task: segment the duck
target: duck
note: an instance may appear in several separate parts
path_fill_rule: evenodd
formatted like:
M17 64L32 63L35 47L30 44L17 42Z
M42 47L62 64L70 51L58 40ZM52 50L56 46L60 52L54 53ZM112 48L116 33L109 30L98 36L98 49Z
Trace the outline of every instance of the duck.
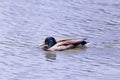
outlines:
M39 45L44 46L41 48L45 51L61 51L75 48L79 46L80 44L81 47L85 46L88 42L87 43L86 39L81 39L83 40L77 39L67 39L56 41L57 40L53 37L47 37L43 43Z

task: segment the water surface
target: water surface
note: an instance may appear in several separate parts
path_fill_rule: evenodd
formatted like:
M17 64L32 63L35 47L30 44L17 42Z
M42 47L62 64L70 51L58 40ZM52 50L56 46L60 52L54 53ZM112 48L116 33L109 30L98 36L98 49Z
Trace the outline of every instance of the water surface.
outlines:
M0 80L69 80L120 80L120 23L120 0L113 1L115 0L18 0L0 0ZM75 38L88 38L89 43L86 48L82 49L75 49L59 52L60 51L54 52L46 52L41 49L42 48L37 45L44 40L48 36L54 36L57 40L70 38L74 39Z

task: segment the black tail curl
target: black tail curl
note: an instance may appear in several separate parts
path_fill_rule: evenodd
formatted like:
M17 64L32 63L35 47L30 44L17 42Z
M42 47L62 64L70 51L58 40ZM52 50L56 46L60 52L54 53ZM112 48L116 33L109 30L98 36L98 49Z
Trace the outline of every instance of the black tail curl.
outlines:
M84 45L88 43L89 42L83 41L81 41L81 45Z

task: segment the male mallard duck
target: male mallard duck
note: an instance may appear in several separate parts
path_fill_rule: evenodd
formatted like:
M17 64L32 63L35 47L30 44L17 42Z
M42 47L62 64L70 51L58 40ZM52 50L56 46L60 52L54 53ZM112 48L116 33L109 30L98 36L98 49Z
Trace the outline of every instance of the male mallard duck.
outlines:
M59 51L63 50L70 49L77 47L78 45L82 46L86 46L84 45L88 43L85 41L87 39L79 40L73 39L69 39L57 41L56 42L55 38L51 37L47 37L44 42L44 45L43 50L48 51Z

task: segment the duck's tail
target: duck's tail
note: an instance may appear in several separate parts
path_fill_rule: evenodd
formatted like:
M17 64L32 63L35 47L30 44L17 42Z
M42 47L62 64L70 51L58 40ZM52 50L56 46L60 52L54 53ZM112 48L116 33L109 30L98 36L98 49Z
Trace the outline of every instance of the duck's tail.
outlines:
M83 45L87 44L88 42L84 40L83 41L82 40L80 44Z
M90 42L85 41L88 39L86 38L84 38L81 42L81 43L79 44L84 45Z

